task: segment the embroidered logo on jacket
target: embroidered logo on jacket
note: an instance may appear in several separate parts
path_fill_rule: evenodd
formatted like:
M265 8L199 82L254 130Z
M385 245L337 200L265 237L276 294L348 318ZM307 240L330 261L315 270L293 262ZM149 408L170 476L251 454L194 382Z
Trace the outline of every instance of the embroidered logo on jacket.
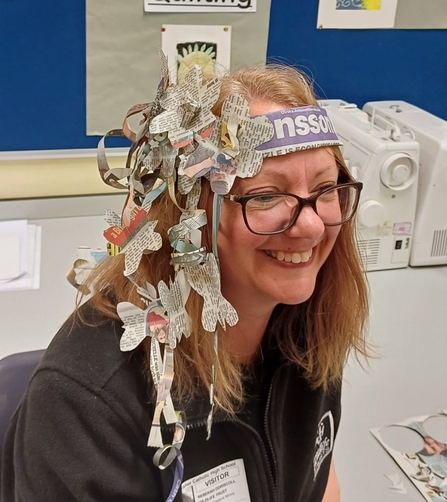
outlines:
M319 423L317 430L317 435L315 444L314 467L314 479L315 479L325 458L332 452L334 439L334 420L331 411L324 414Z

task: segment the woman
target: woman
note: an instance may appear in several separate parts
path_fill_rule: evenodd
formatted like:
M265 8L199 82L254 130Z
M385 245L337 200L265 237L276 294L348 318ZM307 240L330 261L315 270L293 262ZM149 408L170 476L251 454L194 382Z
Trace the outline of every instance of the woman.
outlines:
M294 69L278 65L243 69L229 76L202 83L198 68L193 69L181 87L170 86L165 71L154 103L133 109L144 113L138 132L132 133L126 122L123 129L133 142L131 152L136 164L118 172L99 165L104 181L122 187L121 177L128 179L129 195L121 221L109 215L112 226L105 234L112 244L119 245L122 253L101 263L89 279L92 296L54 338L12 423L7 440L2 481L2 500L39 501L62 500L105 501L223 500L337 502L340 494L332 462L333 445L340 418L340 380L349 350L365 353L363 331L367 313L367 293L355 246L353 219L361 184L353 182L340 154L338 139L305 78Z

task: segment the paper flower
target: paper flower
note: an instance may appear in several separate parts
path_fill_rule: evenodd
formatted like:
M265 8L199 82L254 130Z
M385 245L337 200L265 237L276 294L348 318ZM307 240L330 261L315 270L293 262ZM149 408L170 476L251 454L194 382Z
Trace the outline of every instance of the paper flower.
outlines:
M192 142L196 133L206 136L211 132L211 127L215 121L215 117L210 110L218 99L220 91L220 81L216 78L203 83L202 69L196 64L189 72L180 86L172 86L167 89L160 103L164 111L151 120L149 130L152 135L160 134L167 132L171 144L176 148L181 148Z
M206 138L199 135L195 136L196 149L188 155L184 155L179 166L179 174L198 177L209 173L210 184L214 193L224 195L230 192L236 176L243 178L256 175L260 170L263 159L263 154L255 150L255 147L268 141L273 135L273 126L266 117L259 116L250 118L248 102L241 95L231 95L223 102L221 117L217 118L212 133Z
M273 126L267 118L262 116L251 118L250 116L248 103L245 98L239 95L229 95L223 103L221 116L219 120L220 130L220 136L218 136L218 125L209 140L222 145L221 152L226 156L236 160L236 175L242 178L254 176L258 173L261 167L263 159L263 154L255 150L257 146L266 142L273 136L274 131Z

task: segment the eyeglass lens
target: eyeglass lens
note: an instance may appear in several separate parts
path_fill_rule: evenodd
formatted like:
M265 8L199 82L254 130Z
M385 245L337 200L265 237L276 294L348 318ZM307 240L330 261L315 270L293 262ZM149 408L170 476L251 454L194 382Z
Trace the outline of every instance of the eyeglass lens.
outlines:
M264 233L280 231L288 227L300 205L299 200L290 195L268 194L253 198L247 201L245 211L247 223L251 230L255 232L264 232ZM332 189L321 193L315 201L316 212L326 225L335 225L343 223L351 218L356 208L357 190L355 186L336 186Z

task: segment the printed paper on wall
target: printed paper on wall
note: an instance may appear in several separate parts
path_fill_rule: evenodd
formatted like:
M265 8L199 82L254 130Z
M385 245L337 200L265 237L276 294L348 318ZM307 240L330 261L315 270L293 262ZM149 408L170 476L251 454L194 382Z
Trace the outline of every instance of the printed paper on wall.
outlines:
M179 12L172 12L167 20L166 14L161 12L143 12L142 0L86 0L86 45L87 65L86 69L87 87L87 135L102 135L109 130L121 127L126 111L136 103L150 103L155 97L160 77L160 66L158 50L161 44L163 24L181 25L190 24L197 26L231 26L231 68L258 63L265 61L266 56L270 9L270 0L263 0L250 15L240 15L248 11L241 8L235 13L228 9L223 12L214 11L194 14ZM210 42L217 44L216 64L220 64L220 57L229 58L222 37L228 36L228 48L230 32L220 34L215 32ZM198 38L196 33L194 37L185 41L209 42L208 38ZM211 55L214 51L212 47L207 46L203 49ZM218 3L202 0L202 4ZM171 4L182 3L172 0ZM203 43L197 48L202 49ZM228 6L232 2L227 0Z
M187 73L195 64L199 65L205 78L211 78L216 74L225 74L230 69L231 45L231 26L177 25L162 25L162 49L168 60L171 81L180 84Z
M321 29L332 28L355 29L380 28L393 28L396 14L397 0L320 0L318 14L317 27Z
M320 0L317 24L318 29L334 28L355 29L389 28L404 29L447 29L447 2L443 0L399 0Z
M236 12L241 13L256 12L256 4L257 0L215 0L211 2L204 0L144 0L144 8L145 12L180 12L187 13L210 12Z

